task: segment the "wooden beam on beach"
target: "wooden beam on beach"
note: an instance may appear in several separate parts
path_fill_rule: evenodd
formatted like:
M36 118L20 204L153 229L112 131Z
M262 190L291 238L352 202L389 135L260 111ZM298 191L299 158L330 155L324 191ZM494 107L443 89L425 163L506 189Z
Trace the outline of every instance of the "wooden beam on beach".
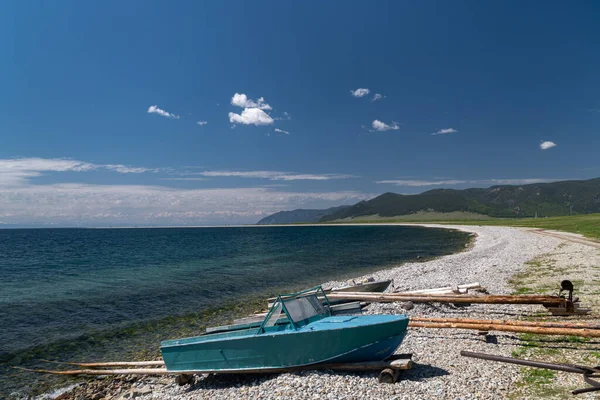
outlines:
M504 304L540 304L552 306L557 306L566 300L557 296L533 295L436 295L419 294L415 295L399 293L389 293L347 292L345 293L330 293L327 298L343 300L356 300L372 302L397 302L410 301L418 303L428 303L432 302L449 303L471 303Z
M59 364L70 365L82 367L88 367L92 368L99 367L122 367L137 366L141 367L146 366L164 366L164 361L160 360L152 361L144 361L122 362L96 362L88 363L68 362L48 360L41 360L39 361Z
M156 368L136 369L132 368L128 369L115 369L111 370L95 369L64 370L30 369L21 367L13 366L13 368L29 372L41 373L59 375L173 375L178 374L178 372L168 371L164 368Z
M497 324L476 323L476 324L447 322L446 323L409 321L409 327L416 328L456 329L465 329L483 331L499 331L521 333L527 333L543 335L558 335L584 337L600 337L600 330L592 329L555 328L520 326Z
M399 354L392 356L384 361L363 362L353 363L324 363L302 366L283 368L247 369L218 371L210 370L186 371L169 371L164 368L153 368L137 369L133 368L127 369L95 369L61 370L31 369L20 367L11 367L20 370L39 373L61 375L185 375L215 373L222 374L251 374L274 373L282 373L306 370L323 370L346 371L373 371L382 370L389 368L396 370L405 370L409 369L414 365L411 360L412 354ZM114 362L110 363L86 363L89 364L105 364L119 365L123 362Z
M508 326L527 326L531 327L554 328L581 329L591 329L600 330L600 324L591 324L583 322L558 322L536 321L506 320L483 320L463 318L444 318L422 317L410 317L410 322L423 322L446 323L456 323L479 324L510 325Z
M424 294L464 294L468 293L468 289L484 289L479 282L472 283L459 285L428 289L409 291L399 292L395 292L395 293L407 295Z

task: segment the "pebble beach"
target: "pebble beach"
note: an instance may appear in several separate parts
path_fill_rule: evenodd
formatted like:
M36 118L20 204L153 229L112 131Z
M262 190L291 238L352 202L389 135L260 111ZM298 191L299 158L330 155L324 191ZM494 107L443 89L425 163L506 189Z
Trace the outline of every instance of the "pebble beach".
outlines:
M43 396L37 399L125 399L134 398L143 400L192 399L336 399L491 399L526 398L528 395L514 396L521 377L521 366L460 357L461 350L510 356L523 340L514 332L492 332L488 335L481 335L474 331L450 329L428 329L410 328L404 341L398 349L397 353L412 353L415 364L412 369L402 372L400 380L394 384L378 384L377 373L348 373L325 371L307 371L275 375L228 376L208 375L195 377L191 384L180 387L172 377L156 377L142 378L130 377L94 379L77 387ZM470 246L461 252L429 261L409 263L354 279L360 281L371 276L376 280L393 279L393 284L387 291L401 291L425 289L465 283L478 282L493 294L509 294L512 290L508 280L522 270L529 260L555 252L560 245L563 253L570 248L560 237L543 235L521 228L474 226L443 226L470 232L475 236ZM447 304L415 304L412 309L406 310L398 303L374 303L362 311L371 314L396 314L405 313L411 316L449 317L485 319L521 319L531 317L544 310L541 306L481 304L462 306ZM584 249L584 258L599 258L598 250L590 247L589 251ZM347 282L326 282L323 287L341 286ZM584 245L573 245L580 256ZM594 398L592 393L577 398Z

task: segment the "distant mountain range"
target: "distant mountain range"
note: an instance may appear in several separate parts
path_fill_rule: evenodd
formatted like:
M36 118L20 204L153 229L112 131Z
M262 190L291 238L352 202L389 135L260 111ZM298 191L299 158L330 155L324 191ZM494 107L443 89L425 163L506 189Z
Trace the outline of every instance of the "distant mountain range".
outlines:
M273 224L309 223L315 223L319 221L330 214L341 211L352 206L344 205L342 206L334 207L323 210L313 209L299 209L291 211L281 211L264 218L257 222L258 225Z
M274 223L265 221L277 220L277 223L323 222L367 216L393 217L414 214L420 212L436 212L440 213L461 212L475 213L492 217L538 217L596 213L600 212L600 178L588 180L578 180L522 185L500 185L487 188L473 188L461 190L449 189L435 189L420 194L406 195L387 193L367 201L362 201L350 207L346 206L339 209L331 208L327 210L299 210L277 213L263 219L259 223ZM290 222L285 222L277 216L284 214ZM305 220L303 215L310 217Z

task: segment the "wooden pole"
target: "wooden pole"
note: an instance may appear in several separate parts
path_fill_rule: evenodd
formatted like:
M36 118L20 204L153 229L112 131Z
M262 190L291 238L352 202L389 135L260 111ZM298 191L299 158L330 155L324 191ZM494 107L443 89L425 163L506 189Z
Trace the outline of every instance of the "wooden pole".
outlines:
M525 326L517 326L493 324L479 324L457 323L452 323L448 322L444 323L409 321L409 326L413 328L430 328L453 329L469 329L483 331L500 331L520 333L528 333L544 335L559 335L585 337L600 337L600 330L588 329L554 328L531 327Z
M327 298L333 299L356 300L374 302L389 302L410 301L420 303L438 302L447 303L476 303L499 304L530 304L559 305L565 300L556 296L530 295L433 295L407 295L400 293L395 293L391 294L350 292L342 293L330 293Z
M419 290L403 292L396 292L402 294L433 294L442 292L446 292L453 293L454 288L451 286L444 287ZM461 285L457 285L457 289L461 291L461 293L467 293L468 289L478 289L482 288L479 282Z
M168 371L164 368L131 369L100 370L92 369L68 370L61 371L57 370L31 369L13 366L12 368L18 369L30 372L53 374L60 375L170 375L178 374L178 372Z
M385 361L362 362L352 363L322 363L303 366L283 368L249 369L245 369L222 371L207 370L191 371L169 371L164 368L127 369L101 370L103 369L58 370L31 369L20 367L11 367L13 368L31 372L62 375L174 375L181 374L185 375L209 373L230 374L271 373L279 373L304 370L319 370L328 369L342 371L356 371L379 370L386 368L391 368L397 370L406 370L412 367L411 355L396 355Z
M110 367L133 366L164 366L164 361L160 360L156 361L146 361L124 362L106 362L84 363L70 362L66 362L47 360L40 360L40 361L58 364L72 365L82 367Z
M483 320L459 318L443 318L421 317L410 317L410 321L418 322L455 323L482 324L489 324L519 326L554 328L583 329L600 329L600 324L590 324L579 322L555 322L533 321L507 320Z

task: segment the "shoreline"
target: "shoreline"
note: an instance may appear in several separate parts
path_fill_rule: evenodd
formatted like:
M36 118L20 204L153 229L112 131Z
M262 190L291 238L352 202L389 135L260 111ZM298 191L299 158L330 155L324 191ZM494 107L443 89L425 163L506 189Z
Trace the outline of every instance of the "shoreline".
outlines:
M457 355L460 350L480 351L509 356L519 346L519 338L512 334L500 333L493 335L496 343L487 343L484 337L474 333L451 329L442 331L411 328L398 352L412 352L416 367L403 373L403 378L396 385L380 385L372 373L360 374L328 373L320 371L295 373L264 377L229 377L225 376L197 377L192 387L179 387L173 383L173 378L145 378L120 384L118 390L104 388L104 399L119 399L123 392L141 390L138 398L143 400L180 398L191 399L210 397L216 399L255 397L262 398L304 398L308 390L337 398L483 398L488 399L507 398L509 388L517 382L521 375L518 367L502 364L462 358ZM410 262L355 278L357 280L372 276L377 280L392 278L395 290L416 290L452 284L478 281L492 293L505 293L510 291L508 280L523 269L528 261L552 251L564 241L558 238L539 235L524 228L456 225L391 223L385 225L406 225L459 230L475 234L470 247L463 251L422 262ZM540 310L534 306L474 305L467 307L456 307L449 305L416 304L414 309L407 312L394 303L380 304L374 303L367 308L366 313L405 313L416 316L446 316L480 318L524 318L534 315ZM343 281L329 281L322 286L345 283ZM66 395L65 399L77 398Z

